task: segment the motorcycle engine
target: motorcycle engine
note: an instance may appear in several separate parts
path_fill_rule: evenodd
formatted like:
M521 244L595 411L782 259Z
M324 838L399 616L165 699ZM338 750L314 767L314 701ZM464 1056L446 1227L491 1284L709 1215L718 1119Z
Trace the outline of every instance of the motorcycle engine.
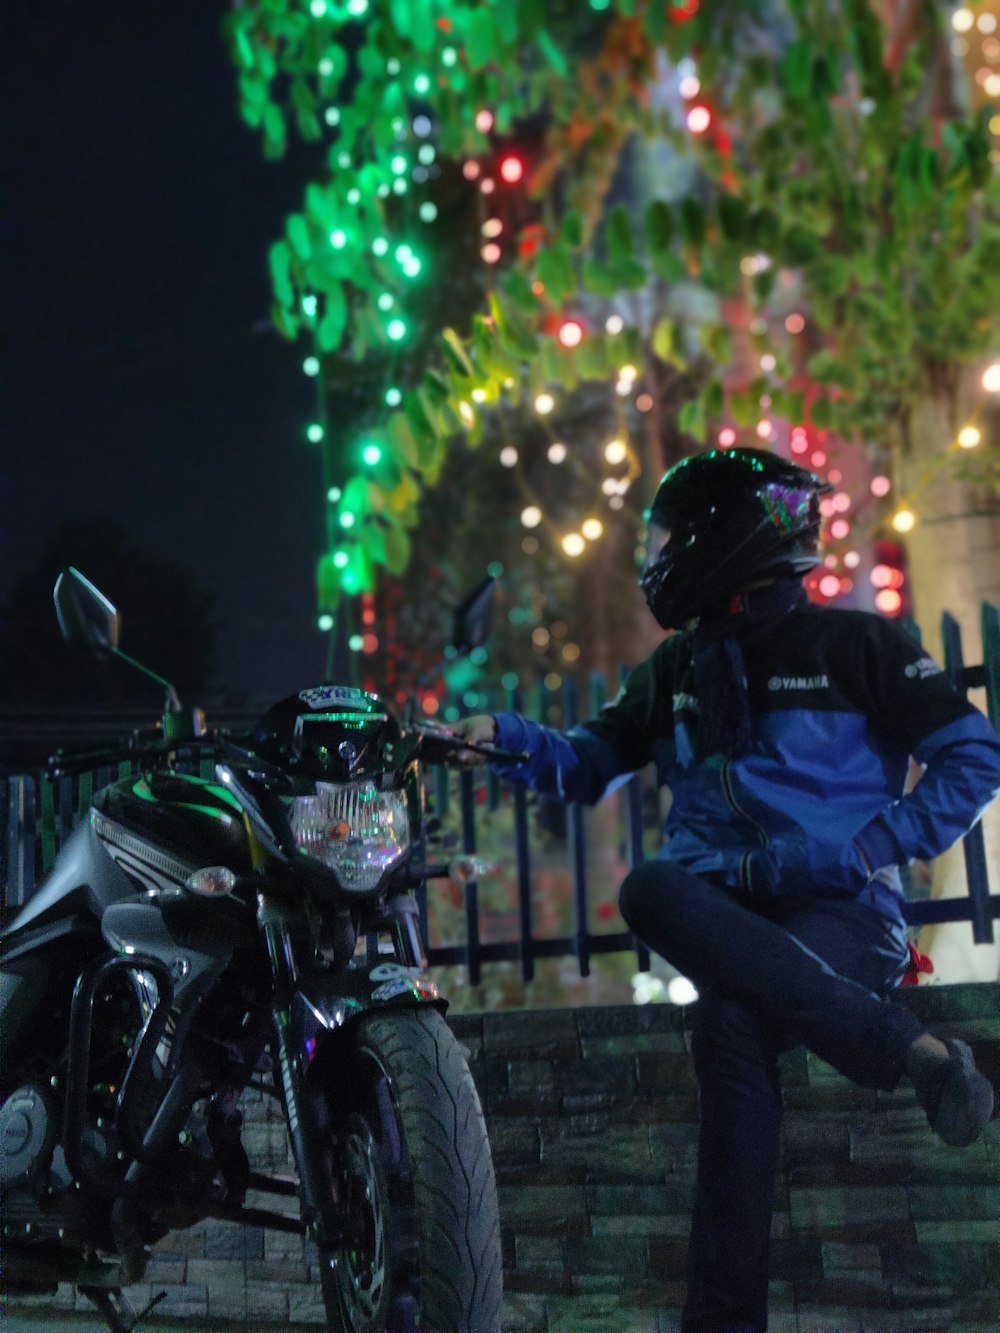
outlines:
M27 1185L39 1169L43 1169L48 1165L56 1139L56 1124L48 1108L44 1091L40 1086L27 1085L10 1094L0 1106L0 1184L4 1187Z

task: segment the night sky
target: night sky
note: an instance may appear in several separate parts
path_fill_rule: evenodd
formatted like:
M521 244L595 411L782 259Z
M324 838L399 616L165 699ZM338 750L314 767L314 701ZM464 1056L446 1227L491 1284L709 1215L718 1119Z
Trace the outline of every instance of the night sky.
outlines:
M219 31L221 0L6 0L0 30L3 99L2 208L3 407L0 422L0 595L33 564L51 527L70 513L106 513L125 523L137 541L194 570L217 595L217 683L246 691L255 702L275 698L322 676L326 648L315 626L313 571L322 541L319 466L304 439L315 391L300 369L303 352L279 338L270 325L267 252L320 160L304 148L279 165L264 160L257 136L237 118L234 73Z

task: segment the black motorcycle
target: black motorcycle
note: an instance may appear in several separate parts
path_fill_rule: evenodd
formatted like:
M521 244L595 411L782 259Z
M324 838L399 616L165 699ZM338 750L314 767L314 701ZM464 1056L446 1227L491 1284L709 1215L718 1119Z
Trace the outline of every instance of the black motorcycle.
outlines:
M59 1282L74 1284L97 1306L113 1333L129 1333L139 1318L120 1289L142 1278L151 1245L167 1233L210 1217L298 1232L316 1244L328 1327L337 1330L495 1330L500 1327L501 1259L495 1181L483 1116L465 1058L444 1019L446 1004L425 968L416 889L450 867L428 864L422 764L442 761L459 743L432 728L399 724L381 698L354 688L321 684L275 706L252 735L239 741L206 731L198 715L184 714L172 689L161 729L76 765L127 761L62 847L47 879L0 933L0 1209L3 1219L2 1283L8 1295L51 1292ZM113 605L76 570L67 570L56 585L56 610L65 638L118 658L118 618ZM283 1107L296 1177L254 1171L241 1144L240 1095L253 1086ZM246 1206L250 1190L299 1199L293 1212Z

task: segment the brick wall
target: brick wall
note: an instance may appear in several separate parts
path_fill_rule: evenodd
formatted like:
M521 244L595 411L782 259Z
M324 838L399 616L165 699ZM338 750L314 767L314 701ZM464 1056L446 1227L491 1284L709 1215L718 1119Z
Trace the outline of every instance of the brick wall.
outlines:
M497 1169L505 1262L505 1328L523 1330L674 1330L681 1301L696 1139L696 1091L687 1053L687 1012L660 1005L457 1016L451 1024L466 1048L485 1109ZM800 1050L784 1058L785 1144L773 1235L771 1333L917 1333L994 1333L996 1325L999 1120L970 1150L947 1149L931 1133L908 1085L889 1095L857 1088ZM145 1282L129 1294L137 1305L162 1288L169 1293L154 1317L207 1329L258 1324L303 1330L320 1325L322 1315L310 1246L294 1236L215 1223L172 1235L159 1244ZM935 1032L974 1037L980 1064L996 1079L1000 1068L995 984L922 988L899 994ZM284 1131L270 1105L247 1095L247 1142L256 1163L272 1170L286 1165ZM74 1304L71 1290L60 1289L61 1308Z

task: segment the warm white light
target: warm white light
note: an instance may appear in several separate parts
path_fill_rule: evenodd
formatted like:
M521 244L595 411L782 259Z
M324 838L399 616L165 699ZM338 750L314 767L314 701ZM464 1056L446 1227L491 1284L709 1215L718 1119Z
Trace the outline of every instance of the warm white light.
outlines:
M736 431L731 427L725 427L718 433L718 443L720 447L725 448L731 447L735 444L737 436Z
M503 223L501 219L493 217L486 220L482 225L481 231L483 236L488 239L494 239L502 234L503 228Z
M620 315L614 314L606 319L605 328L608 333L614 335L618 334L624 329L624 320Z
M481 249L481 256L486 263L493 264L499 262L502 253L501 248L496 242L489 242Z
M853 569L859 567L861 559L860 554L856 551L849 551L844 554L843 560L845 567Z
M1000 392L1000 362L993 362L984 372L982 378L982 385L985 391L992 393Z
M764 439L769 438L773 430L773 424L769 419L765 418L757 423L756 429L756 433L759 438Z
M701 105L695 105L688 113L686 120L688 129L694 134L701 134L707 131L711 123L712 117L708 107Z
M471 405L466 400L461 400L458 404L458 410L459 416L462 422L468 429L475 425L476 420L475 413Z
M976 447L981 442L981 432L974 426L966 426L958 434L957 441L960 447L967 449Z
M518 460L518 452L515 447L508 445L501 450L499 456L499 460L502 466L509 468L515 466Z
M776 363L776 359L773 354L765 353L760 359L760 366L763 371L768 372L774 370Z
M998 20L995 14L987 12L983 12L978 15L976 25L980 32L986 35L994 33L998 26Z
M689 75L682 78L679 83L679 91L682 98L689 100L697 96L700 90L700 81L695 75Z
M572 557L576 557L583 553L586 544L582 535L578 533L570 533L563 537L561 544L563 549L566 554Z
M550 462L554 464L559 464L563 462L567 455L567 449L564 443L558 442L554 442L548 447L547 456Z
M618 439L614 439L607 444L605 448L604 453L606 460L613 465L616 465L624 462L627 456L627 447L624 441Z
M911 531L914 527L916 523L916 517L911 510L902 508L893 516L892 525L897 532L904 533Z
M891 616L899 614L902 607L902 596L896 589L886 588L881 590L876 594L874 599L876 608L884 614Z
M822 577L819 583L819 591L825 597L832 598L838 595L840 591L840 581L839 577L833 574L829 574Z
M953 14L951 20L952 27L956 32L963 33L970 31L975 22L975 15L967 8L963 7L956 10Z
M552 412L555 406L555 401L554 396L546 392L537 395L534 401L534 409L540 415L546 415Z
M675 976L667 985L667 996L669 1001L675 1005L682 1006L694 1003L698 998L698 991L690 980L682 976Z
M598 518L589 518L583 522L581 529L583 536L588 540L597 540L602 534L604 530L603 524Z
M620 368L619 373L620 379L633 381L637 378L638 372L637 368L630 364L625 364Z
M602 482L601 490L604 494L610 496L617 494L617 484L614 478L605 478Z
M476 113L475 121L476 129L485 134L490 132L494 124L494 116L492 111L488 109L483 109Z
M530 528L535 528L541 523L543 515L541 510L538 506L532 505L522 510L520 517L523 526Z

